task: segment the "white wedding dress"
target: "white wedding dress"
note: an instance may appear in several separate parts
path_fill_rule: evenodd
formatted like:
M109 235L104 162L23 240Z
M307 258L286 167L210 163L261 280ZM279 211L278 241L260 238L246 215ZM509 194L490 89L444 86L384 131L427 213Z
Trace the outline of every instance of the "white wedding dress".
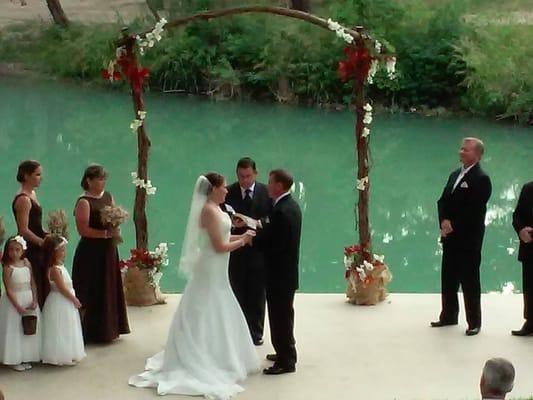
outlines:
M194 271L191 275L183 294L170 328L165 349L147 360L144 373L130 377L128 384L139 387L157 387L157 394L202 395L209 399L225 400L244 390L238 383L243 381L250 373L257 372L260 366L259 359L252 341L245 318L231 288L228 275L229 253L219 253L215 252L205 230L200 229L198 235L198 255L195 261ZM229 241L230 236L231 222L227 214L220 211L220 228L225 241Z

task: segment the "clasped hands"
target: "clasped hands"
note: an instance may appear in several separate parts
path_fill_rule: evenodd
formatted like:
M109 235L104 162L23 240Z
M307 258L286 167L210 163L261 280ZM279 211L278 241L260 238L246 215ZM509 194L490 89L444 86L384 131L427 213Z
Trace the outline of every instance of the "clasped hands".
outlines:
M533 236L532 238L533 232L533 228L527 226L525 227L519 231L519 236L521 241L525 243L529 243L533 242Z
M243 235L242 233L241 237L244 243L244 245L252 245L253 238L256 236L256 232L253 230L247 230Z
M445 237L454 231L450 220L446 219L444 219L441 223L441 229L440 231L441 237Z

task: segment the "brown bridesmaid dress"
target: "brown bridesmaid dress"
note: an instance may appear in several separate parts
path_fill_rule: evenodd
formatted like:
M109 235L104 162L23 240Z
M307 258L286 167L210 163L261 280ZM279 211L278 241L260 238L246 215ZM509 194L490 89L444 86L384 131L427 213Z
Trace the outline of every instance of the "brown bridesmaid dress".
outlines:
M41 247L27 240L27 247L25 255L31 264L37 291L39 305L41 309L50 290L48 279L45 275L45 271L42 251ZM31 197L24 193L18 193L15 197L12 203L12 209L15 219L17 218L15 208L15 204L18 198L22 196L25 196L29 198L31 202L31 206L28 218L28 229L34 234L43 240L46 234L43 229L42 224L42 209L40 205L34 201Z
M76 294L82 305L82 326L85 343L108 343L115 339L121 334L130 333L119 265L118 250L111 239L81 237L74 256L72 274L73 284ZM88 200L90 207L89 226L94 229L101 230L105 229L100 219L100 210L106 206L112 204L112 198L109 192L105 192L100 199L82 195L78 200L83 199Z

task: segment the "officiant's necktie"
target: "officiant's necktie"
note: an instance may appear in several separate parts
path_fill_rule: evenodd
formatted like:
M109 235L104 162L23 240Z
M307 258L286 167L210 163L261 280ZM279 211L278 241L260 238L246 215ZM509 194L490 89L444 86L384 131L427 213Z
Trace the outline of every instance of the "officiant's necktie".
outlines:
M249 213L251 209L252 202L251 191L250 189L246 189L245 191L245 195L243 199L243 202L247 212Z

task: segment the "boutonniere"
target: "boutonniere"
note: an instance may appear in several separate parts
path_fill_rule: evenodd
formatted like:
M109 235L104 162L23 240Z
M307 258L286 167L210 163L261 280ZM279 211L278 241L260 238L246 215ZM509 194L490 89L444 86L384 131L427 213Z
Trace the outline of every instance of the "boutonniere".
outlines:
M466 181L463 181L460 186L462 188L467 188L469 187Z

